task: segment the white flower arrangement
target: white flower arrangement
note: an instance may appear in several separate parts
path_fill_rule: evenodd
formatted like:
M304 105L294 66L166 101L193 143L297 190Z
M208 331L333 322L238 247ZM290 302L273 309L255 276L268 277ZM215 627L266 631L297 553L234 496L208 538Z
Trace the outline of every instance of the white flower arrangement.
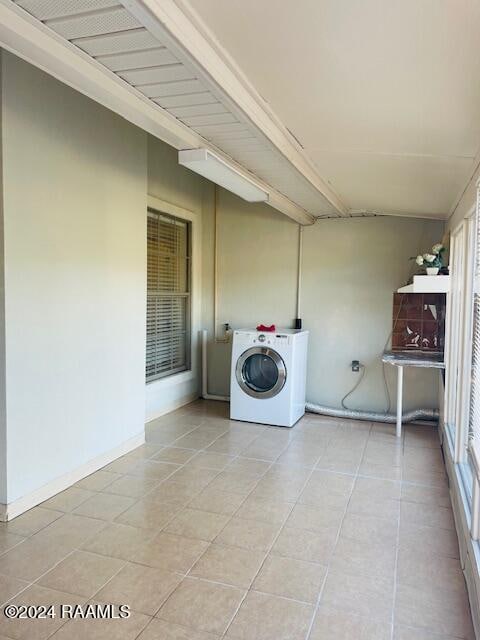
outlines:
M414 258L413 258L418 266L423 266L427 268L443 268L443 254L445 250L444 244L437 243L432 246L431 253L420 254Z

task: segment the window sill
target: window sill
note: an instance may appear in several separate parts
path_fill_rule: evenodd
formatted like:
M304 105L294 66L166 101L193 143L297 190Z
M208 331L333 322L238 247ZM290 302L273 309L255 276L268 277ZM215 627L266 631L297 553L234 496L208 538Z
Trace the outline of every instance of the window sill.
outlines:
M167 388L173 386L187 382L193 380L195 376L193 370L188 370L153 380L149 382L146 382L146 386L149 387L155 385L160 385Z

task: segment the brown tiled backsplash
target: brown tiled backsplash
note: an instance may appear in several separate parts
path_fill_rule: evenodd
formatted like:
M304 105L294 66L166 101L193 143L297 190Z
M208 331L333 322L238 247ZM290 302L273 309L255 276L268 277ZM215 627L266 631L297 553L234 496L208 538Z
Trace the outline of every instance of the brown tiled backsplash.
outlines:
M446 294L406 294L394 293L393 300L392 331L392 351L410 350L435 351L444 351L445 316Z

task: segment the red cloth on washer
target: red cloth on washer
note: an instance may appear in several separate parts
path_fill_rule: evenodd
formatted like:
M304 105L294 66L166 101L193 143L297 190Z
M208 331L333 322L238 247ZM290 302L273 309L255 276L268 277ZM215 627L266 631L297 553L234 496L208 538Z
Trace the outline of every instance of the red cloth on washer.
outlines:
M275 324L273 324L269 326L262 324L261 324L256 327L257 332L258 331L267 332L274 332L276 331L276 327Z

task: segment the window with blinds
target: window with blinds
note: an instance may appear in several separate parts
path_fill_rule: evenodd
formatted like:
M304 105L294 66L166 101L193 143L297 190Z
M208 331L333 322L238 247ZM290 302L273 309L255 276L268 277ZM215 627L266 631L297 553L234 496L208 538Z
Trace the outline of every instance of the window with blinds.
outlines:
M189 369L190 365L190 259L191 252L190 224L183 220L149 209L147 220L147 316L146 359L146 382Z
M469 439L475 451L477 460L480 460L480 354L480 225L479 221L480 207L479 197L477 194L477 202L475 236L475 266L473 282L473 309L472 332L472 353L470 395L469 428Z

